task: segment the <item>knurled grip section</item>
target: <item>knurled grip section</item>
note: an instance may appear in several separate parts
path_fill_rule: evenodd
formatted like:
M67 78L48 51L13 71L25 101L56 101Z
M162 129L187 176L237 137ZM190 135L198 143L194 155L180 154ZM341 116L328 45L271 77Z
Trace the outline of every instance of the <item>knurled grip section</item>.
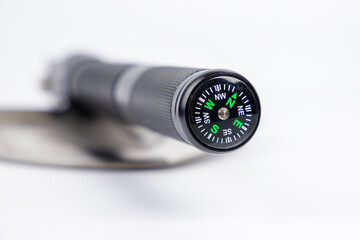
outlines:
M177 139L183 141L184 141L178 133L174 125L174 121L172 118L172 103L176 90L183 81L192 74L202 69L188 68L160 67L155 67L146 71L137 79L130 97L130 104L129 108L130 114L132 120L157 132Z

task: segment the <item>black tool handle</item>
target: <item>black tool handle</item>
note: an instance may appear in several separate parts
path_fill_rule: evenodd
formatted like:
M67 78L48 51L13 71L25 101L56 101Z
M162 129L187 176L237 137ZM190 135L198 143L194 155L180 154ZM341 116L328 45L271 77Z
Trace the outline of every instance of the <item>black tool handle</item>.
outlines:
M204 151L215 153L231 151L240 147L250 140L256 131L260 117L260 102L255 90L249 81L242 76L230 70L171 67L157 67L134 64L112 64L90 57L78 55L67 59L59 66L60 72L55 89L70 100L71 106L87 112L111 114L128 123L135 123L153 130L158 133L171 137L190 144Z

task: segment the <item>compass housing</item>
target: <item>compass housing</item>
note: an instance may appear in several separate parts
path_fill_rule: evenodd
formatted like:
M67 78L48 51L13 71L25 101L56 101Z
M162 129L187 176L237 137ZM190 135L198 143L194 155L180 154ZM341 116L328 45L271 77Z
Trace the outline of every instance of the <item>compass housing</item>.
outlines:
M252 138L259 124L261 112L260 101L258 96L254 88L246 78L232 71L220 69L214 70L205 70L197 72L190 76L179 87L174 99L173 106L173 119L180 136L187 142L206 152L215 153L232 151L242 146Z

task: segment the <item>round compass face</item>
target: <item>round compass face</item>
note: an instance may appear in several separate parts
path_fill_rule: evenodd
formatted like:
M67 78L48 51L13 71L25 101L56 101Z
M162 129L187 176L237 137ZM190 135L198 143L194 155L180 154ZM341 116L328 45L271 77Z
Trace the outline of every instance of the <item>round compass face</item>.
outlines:
M260 103L254 88L249 84L247 80L228 76L222 76L206 80L197 87L191 95L187 105L188 111L188 115L187 120L193 136L204 146L211 149L227 151L241 146L251 138L255 131L259 122L260 114Z

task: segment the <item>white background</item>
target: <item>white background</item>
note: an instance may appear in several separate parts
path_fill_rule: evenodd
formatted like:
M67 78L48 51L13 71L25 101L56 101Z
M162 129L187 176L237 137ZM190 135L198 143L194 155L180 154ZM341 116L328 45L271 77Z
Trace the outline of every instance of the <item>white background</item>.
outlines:
M75 51L90 53L108 60L199 67L232 69L246 76L256 87L262 103L262 122L253 140L237 152L199 163L171 169L144 171L118 171L61 169L0 162L0 239L209 239L360 239L360 126L360 33L360 6L358 1L198 1L194 0L170 1L161 0L143 1L78 1L0 0L0 105L13 107L45 104L47 97L38 87L48 62Z

